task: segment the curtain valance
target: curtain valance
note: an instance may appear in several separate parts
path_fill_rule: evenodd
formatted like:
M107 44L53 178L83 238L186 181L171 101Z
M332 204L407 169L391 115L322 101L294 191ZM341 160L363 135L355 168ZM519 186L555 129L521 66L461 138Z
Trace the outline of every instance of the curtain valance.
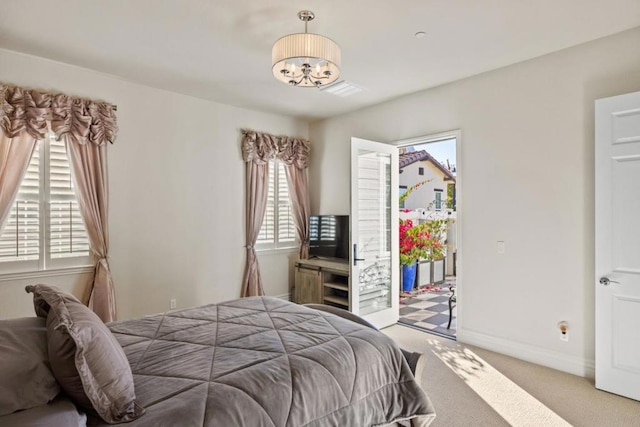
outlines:
M284 136L278 136L247 130L243 130L242 153L244 162L252 162L256 164L265 164L270 160L277 159L288 165L293 165L300 169L308 169L310 146L309 140Z
M114 142L117 131L117 124L116 117L112 104L75 97L59 93L49 93L0 83L0 127L5 135L10 138L16 137L24 131L36 139L44 138L50 125L58 140L65 136L69 140L82 144L89 142L98 145Z

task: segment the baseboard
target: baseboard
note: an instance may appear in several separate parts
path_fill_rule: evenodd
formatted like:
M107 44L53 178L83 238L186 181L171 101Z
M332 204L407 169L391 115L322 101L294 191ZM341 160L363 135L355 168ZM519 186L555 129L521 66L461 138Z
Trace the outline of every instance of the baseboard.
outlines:
M595 364L593 360L588 360L583 358L571 356L558 352L506 339L466 330L457 330L457 340L461 343L468 344L537 364L555 369L582 377L595 378Z

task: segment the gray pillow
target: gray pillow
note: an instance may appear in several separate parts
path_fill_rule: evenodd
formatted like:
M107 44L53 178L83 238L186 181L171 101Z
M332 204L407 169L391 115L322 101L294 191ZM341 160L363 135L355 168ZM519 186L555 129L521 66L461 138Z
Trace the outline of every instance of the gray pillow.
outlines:
M119 423L133 420L144 414L144 409L136 404L133 376L127 359L118 342L101 320L97 316L74 297L54 286L44 285L27 286L27 291L33 293L36 312L39 316L47 315L47 333L49 357L53 374L62 388L76 404L88 411L94 410L107 423Z
M31 318L20 318L0 321L0 416L46 404L59 393L60 389L50 369L47 353L47 342L45 320L37 317Z

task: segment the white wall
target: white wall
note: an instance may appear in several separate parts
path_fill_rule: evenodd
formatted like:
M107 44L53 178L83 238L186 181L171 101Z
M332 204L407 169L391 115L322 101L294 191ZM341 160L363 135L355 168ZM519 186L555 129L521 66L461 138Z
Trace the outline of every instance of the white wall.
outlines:
M119 134L116 143L108 149L110 180L110 223L111 263L117 295L118 316L122 319L169 309L169 300L176 297L179 308L226 300L239 296L245 259L244 238L244 169L240 149L240 129L247 128L278 134L308 137L307 122L283 116L250 111L130 83L108 75L0 49L0 81L104 100L118 105ZM86 277L55 277L0 282L0 317L34 315L31 300L24 290L24 284L33 282L58 283L80 296L86 285ZM292 276L291 254L260 256L266 294L271 295L287 294Z
M457 129L462 129L462 146L458 156L459 197L462 229L462 284L459 290L459 335L460 339L579 374L588 374L592 370L594 355L594 99L640 90L640 27L626 32L444 86L417 93L347 115L310 124L310 133L315 149L311 170L312 212L347 212L349 204L349 142L351 136L381 141L393 141ZM560 342L557 322L566 319L570 326L570 342ZM497 240L506 241L506 254L496 255ZM487 192L500 196L488 200Z

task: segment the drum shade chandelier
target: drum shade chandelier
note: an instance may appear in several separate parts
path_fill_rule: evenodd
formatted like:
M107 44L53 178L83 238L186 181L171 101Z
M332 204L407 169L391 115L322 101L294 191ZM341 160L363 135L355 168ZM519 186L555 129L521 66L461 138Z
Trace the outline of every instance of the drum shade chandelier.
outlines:
M307 32L308 22L314 19L315 15L312 11L303 10L298 13L299 19L305 23L305 32L286 35L275 42L272 49L272 72L277 79L290 85L304 87L316 87L325 86L336 81L340 73L340 47L332 40L320 35Z

